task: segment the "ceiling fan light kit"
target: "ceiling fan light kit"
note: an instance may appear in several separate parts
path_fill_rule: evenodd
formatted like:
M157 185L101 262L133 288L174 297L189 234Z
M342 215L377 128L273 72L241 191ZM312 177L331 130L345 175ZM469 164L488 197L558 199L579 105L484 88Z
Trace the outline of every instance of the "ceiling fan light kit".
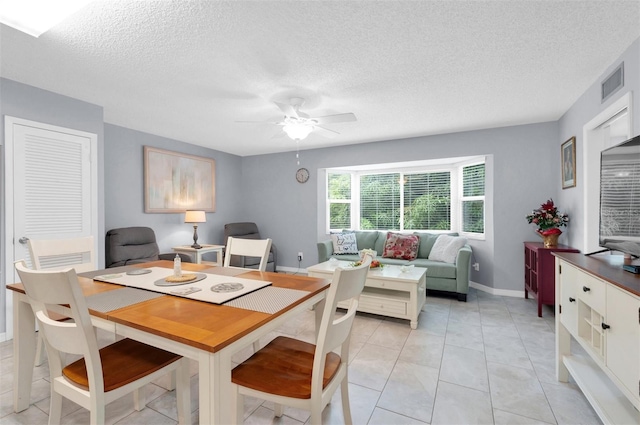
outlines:
M306 122L286 122L291 119L286 117L285 121L285 125L283 126L283 130L291 139L296 140L303 140L313 131L315 127L312 123Z
M282 127L282 129L290 139L298 141L303 140L313 132L317 132L327 137L332 137L340 133L323 126L326 124L331 124L357 121L356 116L352 113L345 113L316 117L312 117L304 113L299 110L304 102L303 98L291 98L289 104L277 102L274 102L279 109L285 114L282 121L274 122L267 121L266 123L277 125Z

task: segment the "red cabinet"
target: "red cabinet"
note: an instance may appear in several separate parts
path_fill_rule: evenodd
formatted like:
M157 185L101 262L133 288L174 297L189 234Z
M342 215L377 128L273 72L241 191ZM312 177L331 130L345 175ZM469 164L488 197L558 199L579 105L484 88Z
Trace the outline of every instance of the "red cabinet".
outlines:
M537 300L538 308L538 317L542 317L542 305L555 305L555 257L552 256L551 252L572 252L576 253L580 251L571 247L563 245L559 245L555 247L545 248L543 243L539 242L524 242L525 253L525 278L524 280L525 298L529 298L530 293L534 295Z

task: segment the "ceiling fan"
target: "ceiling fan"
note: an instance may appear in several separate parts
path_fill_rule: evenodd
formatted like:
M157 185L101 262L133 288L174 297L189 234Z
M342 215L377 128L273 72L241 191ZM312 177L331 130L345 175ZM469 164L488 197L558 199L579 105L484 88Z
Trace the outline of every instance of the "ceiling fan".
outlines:
M282 130L292 139L297 141L305 139L311 132L316 132L326 137L333 137L339 133L336 131L325 127L323 125L347 122L352 122L357 120L355 114L351 113L345 113L316 117L312 117L304 113L299 110L304 102L303 98L291 98L289 104L278 102L274 102L285 115L283 120L274 122L272 121L266 121L266 123L282 126ZM256 122L254 121L239 121L242 122Z

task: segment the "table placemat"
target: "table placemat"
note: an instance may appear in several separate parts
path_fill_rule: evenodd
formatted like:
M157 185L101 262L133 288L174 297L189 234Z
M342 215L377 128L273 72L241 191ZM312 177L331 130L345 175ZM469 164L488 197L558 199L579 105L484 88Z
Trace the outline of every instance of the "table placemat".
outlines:
M128 275L124 272L116 273L112 273L108 270L109 273L96 276L92 279L100 281L166 294L180 296L191 299L218 304L222 304L233 299L244 295L266 286L271 285L271 282L251 279L245 279L232 276L222 276L205 273L206 277L199 281L186 284L178 284L174 286L158 286L154 284L157 281L173 274L173 270L159 267L149 267L150 273L142 275ZM239 284L242 288L236 291L230 292L214 292L211 288L221 284Z
M126 288L117 289L112 291L105 292L92 295L86 298L87 305L89 309L105 313L145 301L163 296L163 294L139 289L126 287Z
M224 304L227 306L256 311L270 314L274 314L309 294L308 292L299 290L269 286L230 301Z

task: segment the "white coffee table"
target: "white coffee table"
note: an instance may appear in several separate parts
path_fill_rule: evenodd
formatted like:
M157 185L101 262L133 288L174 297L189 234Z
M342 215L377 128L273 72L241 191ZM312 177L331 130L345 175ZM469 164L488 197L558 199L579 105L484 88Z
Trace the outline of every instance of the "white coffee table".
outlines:
M195 263L200 264L202 261L202 255L206 253L212 252L216 252L216 265L222 267L224 262L222 262L223 256L222 252L225 247L224 245L208 245L204 244L198 249L192 247L188 245L181 246L177 246L172 248L174 252L186 254L191 256L195 261Z
M419 314L426 300L426 268L418 267L411 267L404 270L399 266L387 265L380 269L370 269L367 278L364 289L359 301L358 311L366 312L386 316L410 320L410 325L413 330L417 328ZM352 262L342 261L327 261L307 268L309 276L325 278L330 279L336 267L350 267Z

